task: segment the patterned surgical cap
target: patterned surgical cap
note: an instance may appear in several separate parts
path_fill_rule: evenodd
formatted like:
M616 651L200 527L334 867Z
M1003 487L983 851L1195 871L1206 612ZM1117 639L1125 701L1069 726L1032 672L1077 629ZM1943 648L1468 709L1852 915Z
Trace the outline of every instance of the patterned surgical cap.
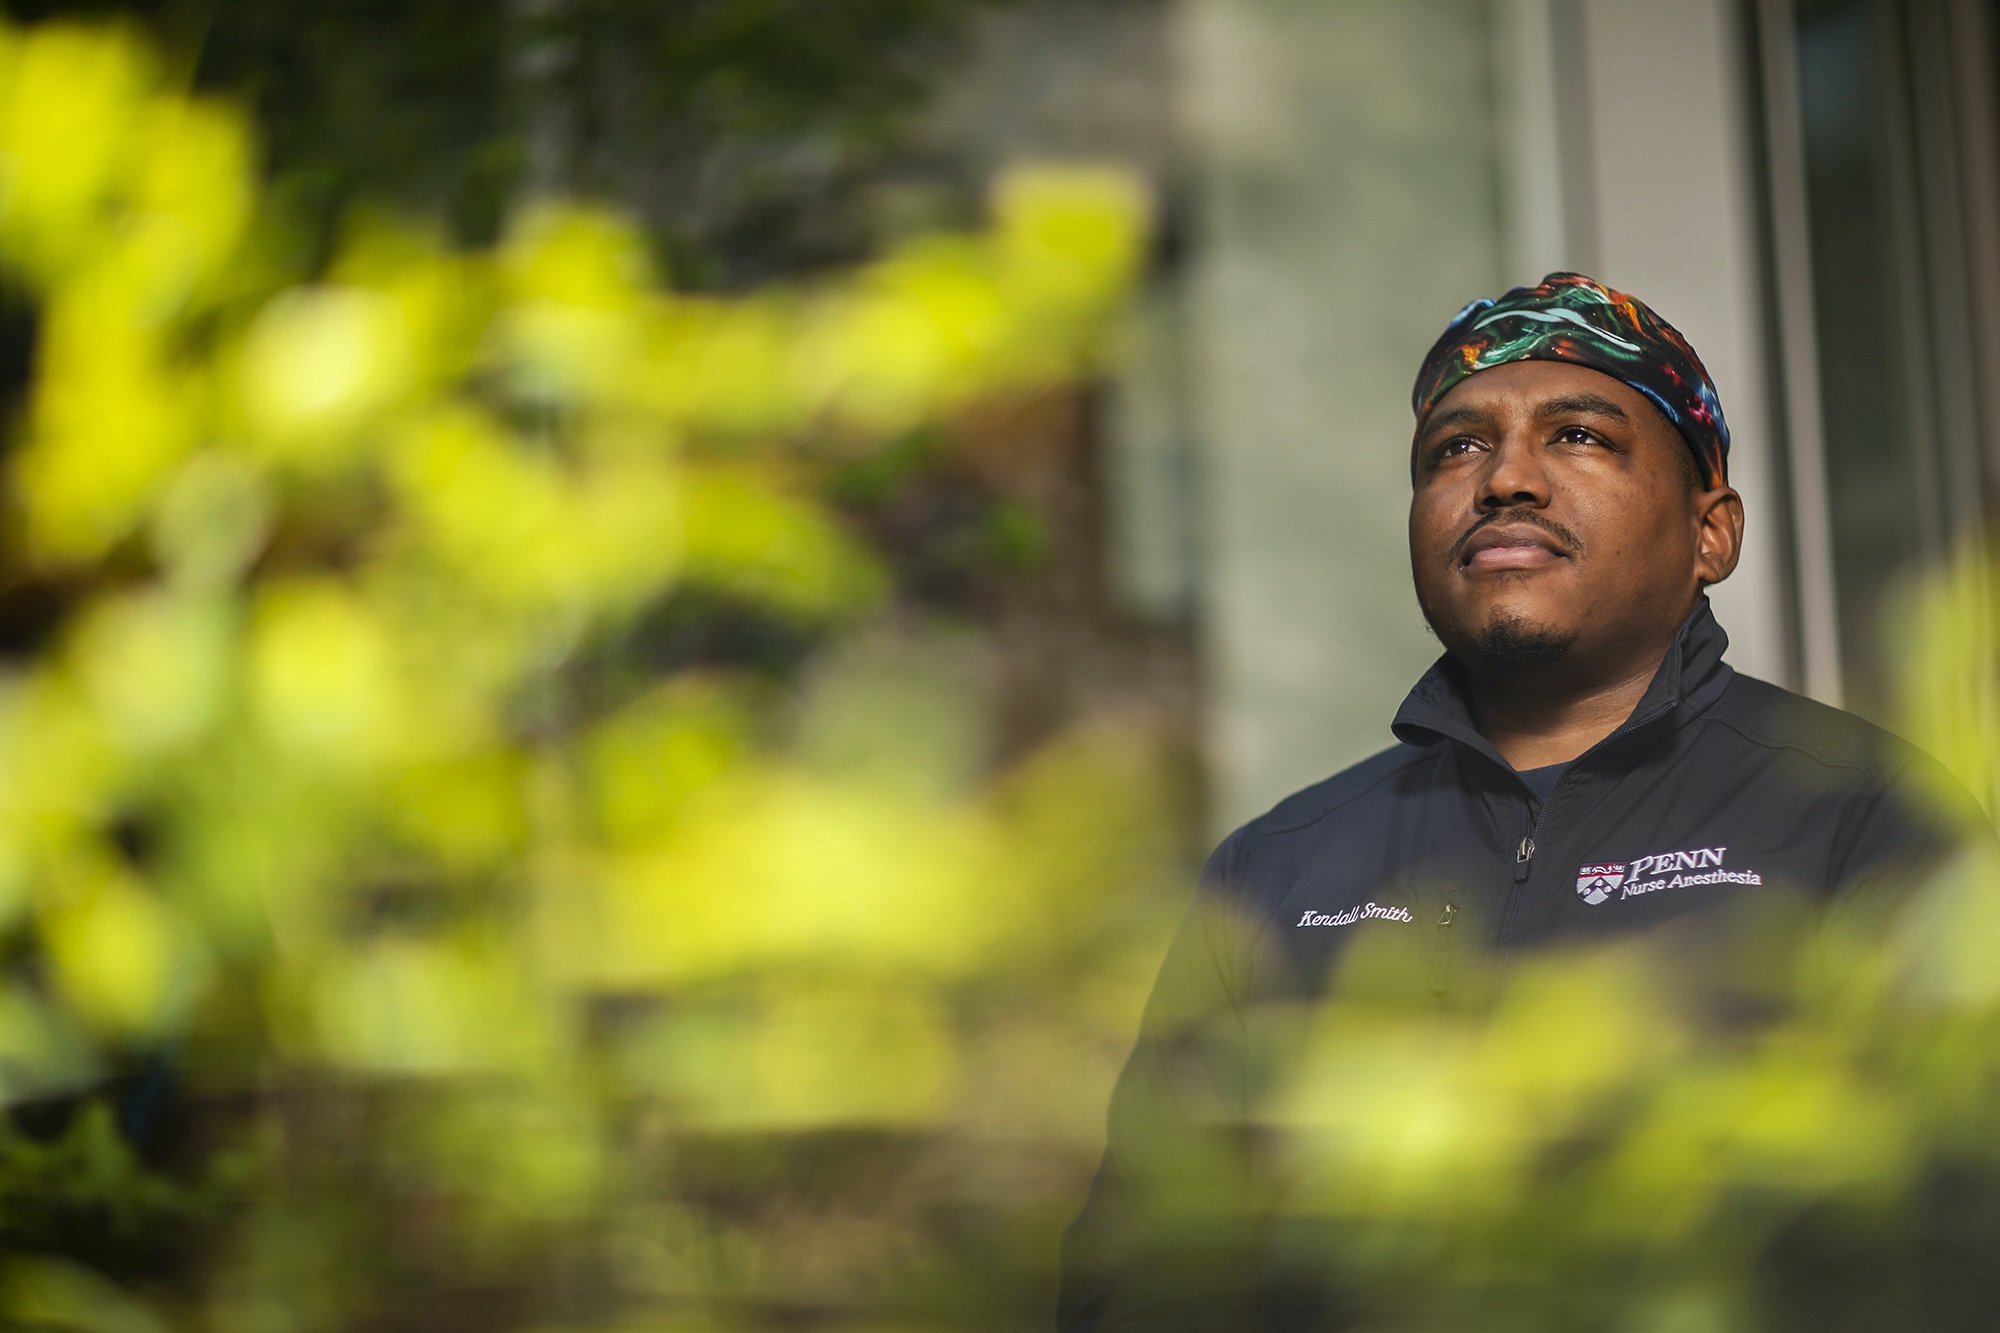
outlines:
M1682 335L1640 301L1575 273L1551 273L1533 288L1515 288L1496 300L1482 297L1461 310L1427 354L1412 392L1419 432L1430 410L1456 384L1478 371L1523 360L1563 361L1599 371L1630 386L1656 404L1692 449L1707 486L1725 485L1729 433L1715 389L1701 361Z

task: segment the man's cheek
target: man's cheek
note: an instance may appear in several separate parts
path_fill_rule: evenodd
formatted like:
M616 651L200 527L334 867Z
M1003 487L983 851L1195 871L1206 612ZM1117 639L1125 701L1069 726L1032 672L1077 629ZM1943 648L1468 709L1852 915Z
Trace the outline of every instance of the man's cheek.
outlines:
M1444 531L1442 525L1431 519L1422 519L1412 525L1411 536L1411 553L1419 568L1436 565L1441 559L1451 540L1450 535Z

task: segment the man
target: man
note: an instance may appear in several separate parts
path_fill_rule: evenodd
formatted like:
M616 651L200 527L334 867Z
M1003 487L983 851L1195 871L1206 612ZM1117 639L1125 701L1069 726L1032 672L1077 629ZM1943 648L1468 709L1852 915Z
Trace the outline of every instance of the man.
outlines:
M1444 1004L1478 1003L1520 952L1548 942L1725 919L1751 895L1798 891L1824 906L1905 882L1948 851L1978 816L1961 792L1938 814L1934 794L1955 789L1934 763L1862 721L1733 672L1703 589L1729 577L1742 549L1743 503L1726 481L1729 434L1709 376L1685 339L1638 301L1575 274L1552 274L1539 285L1468 305L1430 351L1416 382L1409 546L1418 600L1446 653L1412 690L1391 726L1400 744L1286 800L1223 842L1165 962L1135 1051L1114 1094L1107 1153L1089 1204L1066 1240L1062 1328L1300 1328L1340 1323L1315 1293L1280 1290L1268 1236L1258 1228L1254 1107L1261 1051L1285 1040L1257 1027L1268 1002L1322 996L1366 940L1387 944L1391 987Z

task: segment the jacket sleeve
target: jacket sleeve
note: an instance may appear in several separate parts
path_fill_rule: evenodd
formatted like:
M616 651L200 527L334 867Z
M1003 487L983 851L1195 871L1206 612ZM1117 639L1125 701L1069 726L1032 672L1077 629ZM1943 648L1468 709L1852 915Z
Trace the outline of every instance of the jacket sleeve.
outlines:
M1828 969L1822 984L1844 986L1847 971L1884 946L1902 953L1914 948L1935 958L1917 969L1931 986L1942 978L1938 959L1970 946L1983 954L1988 946L1972 929L1973 923L1994 919L2000 905L1975 901L2000 895L2000 843L1990 820L1968 791L1936 761L1919 753L1873 791L1856 800L1845 815L1829 869L1823 948L1816 956L1816 970Z
M1118 1329L1223 1330L1249 1326L1254 1282L1250 1160L1245 1126L1247 1097L1243 989L1248 973L1247 934L1232 901L1244 836L1239 831L1211 856L1199 890L1166 956L1142 1020L1140 1036L1111 1096L1106 1152L1085 1208L1065 1237L1057 1327L1065 1333Z
M1983 856L2000 848L1992 823L1966 788L1937 761L1918 752L1877 787L1857 799L1843 819L1829 868L1828 887L1836 900L1846 899L1857 908L1879 905L1882 899L1899 899L1943 869L1969 855Z

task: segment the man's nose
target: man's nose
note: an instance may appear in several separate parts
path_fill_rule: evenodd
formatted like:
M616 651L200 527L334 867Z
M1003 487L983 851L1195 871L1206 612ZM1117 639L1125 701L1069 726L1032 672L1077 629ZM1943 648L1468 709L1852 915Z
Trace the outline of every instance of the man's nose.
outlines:
M1491 456L1482 478L1477 503L1482 510L1490 511L1523 505L1543 507L1550 501L1551 485L1540 451L1531 440L1511 437L1502 440Z

